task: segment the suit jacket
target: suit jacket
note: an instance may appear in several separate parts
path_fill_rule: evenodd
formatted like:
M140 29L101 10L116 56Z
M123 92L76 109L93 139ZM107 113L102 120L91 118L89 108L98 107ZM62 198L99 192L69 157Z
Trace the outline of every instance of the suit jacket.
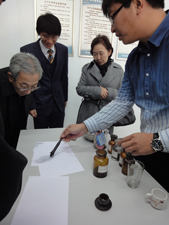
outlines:
M16 148L17 143L19 135L21 129L26 129L28 113L29 113L31 97L31 94L23 97L19 96L14 89L12 84L8 79L7 73L11 70L7 67L0 70L0 108L2 115L4 125L5 133L5 139L8 143L10 145L15 148ZM21 106L19 102L23 101Z
M52 110L53 106L55 102L59 108L63 113L65 109L65 102L67 101L68 97L68 51L67 47L59 43L55 43L56 53L56 63L55 68L53 73L51 73L50 68L50 64L49 62L42 52L40 47L39 40L38 41L27 45L20 48L21 52L25 52L30 53L37 57L41 64L43 71L43 75L40 81L39 82L41 88L33 92L33 101L31 105L31 109L36 109L38 113L42 115L49 116Z
M80 96L85 97L85 95L88 95L91 100L83 100L80 106L77 119L77 123L81 123L97 112L101 109L116 97L118 90L121 86L122 81L123 77L123 71L122 67L118 64L113 62L108 66L106 74L102 76L99 69L93 60L92 62L85 65L82 69L82 74L79 82L77 87L76 88L77 92ZM101 90L100 86L107 88L108 92L108 97L105 99L100 100L101 96Z

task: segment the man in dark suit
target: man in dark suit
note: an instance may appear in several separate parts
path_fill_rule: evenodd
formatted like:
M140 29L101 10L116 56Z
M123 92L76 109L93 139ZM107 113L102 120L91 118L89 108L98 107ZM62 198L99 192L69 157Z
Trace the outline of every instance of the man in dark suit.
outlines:
M19 135L21 129L26 129L27 122L27 118L29 113L31 97L30 93L38 88L37 86L40 79L42 75L42 69L40 64L37 58L31 54L23 53L16 53L11 59L9 67L4 68L0 70L0 109L2 114L5 131L5 139L11 147L17 148L16 147Z
M37 21L36 32L40 35L40 39L36 42L29 44L20 48L21 52L27 52L31 53L36 56L39 60L43 69L43 75L40 81L40 89L33 93L33 99L30 110L30 114L34 117L34 126L36 129L41 128L50 128L63 127L65 108L67 103L68 95L68 51L67 47L61 44L57 43L57 39L58 39L61 33L61 26L60 22L57 17L49 13L40 16Z

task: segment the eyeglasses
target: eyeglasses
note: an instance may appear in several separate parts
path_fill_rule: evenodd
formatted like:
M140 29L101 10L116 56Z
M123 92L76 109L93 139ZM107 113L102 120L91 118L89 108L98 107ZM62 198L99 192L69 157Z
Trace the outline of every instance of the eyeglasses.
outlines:
M111 23L112 27L114 24L114 19L115 17L126 4L132 0L128 0L120 6L119 9L118 9L114 12L112 16L109 17L109 19Z
M56 41L58 39L58 35L47 35L43 34L42 36L41 34L41 38L45 40L52 39L54 41Z
M31 92L39 89L41 87L39 86L37 85L39 84L33 84L35 85L31 86L24 84L27 86L25 87L20 86L22 87L18 87L17 82L17 80L11 75L13 74L10 75L11 79L13 79L15 86L18 90L22 92L30 90Z
M40 86L37 87L31 86L27 87L19 87L21 88L17 87L21 92L22 92L30 90L30 91L34 91L40 88Z

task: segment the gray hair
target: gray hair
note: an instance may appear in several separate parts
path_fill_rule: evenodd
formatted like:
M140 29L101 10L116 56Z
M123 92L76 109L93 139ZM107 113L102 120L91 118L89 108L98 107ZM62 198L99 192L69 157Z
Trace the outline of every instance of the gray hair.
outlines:
M17 80L18 77L20 72L23 72L27 74L33 74L31 75L38 74L39 74L39 79L41 79L43 71L40 63L38 59L33 55L29 53L23 53L21 52L16 54L11 58L9 68L10 66L10 71L12 74L15 80Z

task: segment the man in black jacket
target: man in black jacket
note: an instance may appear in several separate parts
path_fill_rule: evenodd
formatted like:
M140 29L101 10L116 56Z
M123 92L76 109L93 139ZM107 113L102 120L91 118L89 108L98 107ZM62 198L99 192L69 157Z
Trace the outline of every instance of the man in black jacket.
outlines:
M0 108L2 115L4 124L5 132L5 139L8 143L8 144L14 148L16 148L19 135L21 129L26 129L27 121L28 113L29 115L31 96L31 92L39 88L38 83L42 75L42 69L40 64L37 58L31 54L23 53L16 53L11 59L9 67L4 68L0 70Z
M6 141L3 138L1 134L0 135L0 156L1 154L0 161L0 221L4 219L11 209L20 192L22 183L22 174L25 167L27 163L27 159L19 152L14 149L8 145ZM0 125L2 125L2 117L0 117Z
M27 163L27 159L19 152L14 149L14 148L10 147L6 141L4 139L4 131L2 115L0 110L0 222L4 219L11 209L20 192L22 183L22 174L25 167ZM9 74L9 81L12 85L15 91L19 94L21 93L19 89L18 90L16 85L19 81L17 77L13 77L13 75L11 71L9 72L8 70ZM2 4L1 3L5 0L0 0L0 5ZM32 61L30 57L30 62ZM5 77L8 78L8 76Z
M18 53L12 57L10 63L10 67L5 68L0 70L0 153L1 157L0 158L0 222L8 214L12 207L20 192L22 183L22 174L25 167L27 163L27 159L19 152L15 150L17 142L19 135L20 129L25 129L29 110L30 94L32 91L37 89L38 82L42 75L42 69L39 62L37 58L30 54L24 53ZM4 139L5 136L6 142ZM14 148L10 147L13 146Z

